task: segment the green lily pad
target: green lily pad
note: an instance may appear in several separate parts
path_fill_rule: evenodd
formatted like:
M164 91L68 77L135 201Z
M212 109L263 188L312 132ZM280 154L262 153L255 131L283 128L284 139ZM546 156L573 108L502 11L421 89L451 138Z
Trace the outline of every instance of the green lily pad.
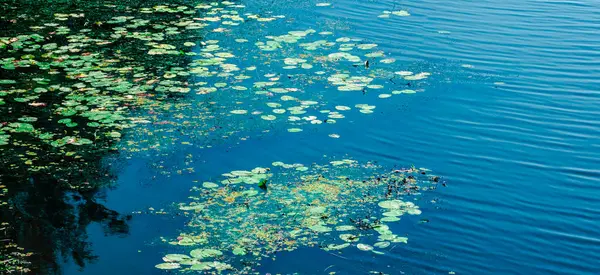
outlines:
M162 264L157 264L155 267L159 269L168 270L177 269L181 268L181 265L177 263L160 263Z
M357 236L353 234L342 234L338 237L346 242L357 242L360 238Z
M326 226L320 225L312 225L314 226L310 226L309 229L313 230L313 231L321 233L330 232L332 231L332 229Z
M398 221L401 219L397 217L388 216L390 217L385 217L380 219L380 221L385 222L393 222Z
M218 188L219 186L218 184L210 182L204 182L202 186L205 188L213 189L214 188Z
M17 82L15 80L5 79L0 79L0 85L16 84Z
M349 225L340 225L342 226L337 226L336 229L338 231L346 231L355 230L356 228L355 226Z
M181 261L185 259L190 259L190 256L183 254L168 254L164 256L164 259L168 261L177 262Z
M365 251L369 251L373 250L373 247L369 245L360 243L361 244L357 244L357 248L360 250Z
M205 270L209 270L213 268L208 264L210 263L198 263L200 264L195 264L190 267L190 270L197 271Z
M7 126L13 128L12 131L12 132L21 133L29 133L34 131L35 129L33 126L33 125L26 123L11 123Z
M224 254L220 251L215 249L195 249L190 252L190 254L191 256L198 259L208 258L217 257L222 255Z
M383 201L378 203L379 206L383 208L390 209L398 209L404 206L404 202L399 200L389 200L387 201Z
M237 247L233 249L232 253L235 255L245 255L247 253L245 249L240 247Z

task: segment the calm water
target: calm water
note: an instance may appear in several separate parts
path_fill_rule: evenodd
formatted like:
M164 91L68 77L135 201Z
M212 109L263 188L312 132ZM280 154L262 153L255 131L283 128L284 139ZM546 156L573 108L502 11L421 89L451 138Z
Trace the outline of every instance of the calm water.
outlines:
M333 30L336 35L367 38L408 68L433 73L423 93L384 100L364 99L377 104L376 113L370 116L350 115L342 122L324 127L307 128L303 133L291 134L275 125L270 133L261 134L263 129L249 127L244 134L251 137L247 141L225 140L208 149L190 149L183 145L173 146L162 154L142 155L119 160L118 188L107 193L107 206L122 213L172 207L172 203L186 200L193 180L206 180L231 170L248 169L276 161L312 163L326 161L327 157L348 155L359 160L374 160L384 165L411 164L432 169L444 176L449 186L427 194L427 199L438 199L437 204L423 204L423 215L418 218L405 219L396 227L409 237L409 242L380 257L349 251L340 259L315 248L280 254L275 261L264 261L258 271L275 273L325 274L334 270L339 274L366 274L370 269L392 274L446 274L451 271L461 274L600 274L600 187L600 44L600 7L596 1L346 1L332 1L332 7L316 8L313 2L241 0L251 11L270 11L287 16L286 22L261 31L244 25L235 31L260 37L309 28ZM155 215L136 215L131 222L130 235L105 237L101 226L93 225L88 228L93 250L100 258L82 270L72 263L64 264L64 274L162 274L154 266L170 248L158 242L161 236L171 238L184 228L185 218ZM195 175L163 176L152 165L160 160L169 172L182 168L187 154L193 155ZM408 9L412 16L382 20L377 18L382 10ZM331 103L343 105L363 95L326 94ZM341 139L328 138L329 133L338 133ZM418 224L419 218L428 218L430 223Z

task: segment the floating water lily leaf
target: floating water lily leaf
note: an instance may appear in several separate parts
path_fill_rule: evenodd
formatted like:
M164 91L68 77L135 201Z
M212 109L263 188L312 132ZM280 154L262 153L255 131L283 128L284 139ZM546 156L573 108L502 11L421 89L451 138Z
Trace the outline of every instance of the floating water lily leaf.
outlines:
M326 226L322 225L315 225L308 227L313 231L321 233L330 232L332 231L332 229Z
M53 138L54 134L50 133L43 133L39 135L38 134L38 138L40 138L42 140L48 140Z
M7 126L12 128L12 132L21 133L29 133L34 131L35 130L33 126L33 125L26 123L11 123Z
M0 79L0 84L6 85L11 84L15 84L18 83L14 80L8 79Z
M233 249L232 253L235 255L245 255L247 253L245 249L240 247L237 247Z
M392 240L391 240L392 242L397 243L407 243L408 239L409 238L403 237L396 237Z
M317 207L312 207L308 209L308 211L309 213L314 215L315 214L321 214L325 212L326 211L326 207L320 206L315 206ZM298 171L298 168L302 168L300 167L297 168ZM304 168L306 168L307 167L302 167Z
M386 200L388 201L383 201L378 203L379 206L383 208L392 209L398 209L405 205L406 204L402 201L398 200Z
M179 207L180 210L189 211L193 211L200 210L204 209L204 205L200 204L192 204L188 205L183 205Z
M191 256L198 259L208 258L217 257L222 255L224 254L220 251L215 249L195 249L190 252L190 254Z
M183 238L177 242L179 244L177 245L187 246L196 245L196 243L193 239L189 238ZM188 211L184 209L183 209L181 210Z
M385 222L395 222L400 220L400 218L391 216L386 217L382 218L381 217L380 221Z
M357 248L363 251L369 251L373 250L373 247L369 245L360 243L361 244L357 244Z
M412 207L407 209L407 213L410 215L420 215L422 213L419 209L415 207Z
M343 240L347 242L357 242L360 238L358 236L351 234L342 234L338 237Z
M260 117L264 120L268 120L269 121L274 120L277 118L273 115L263 115Z
M160 263L162 264L157 264L155 267L159 269L169 270L173 269L177 269L181 268L181 265L178 263Z
M382 248L382 249L387 247L390 246L391 243L386 241L382 242L378 242L373 245L378 248Z
M195 264L190 267L190 270L197 271L208 270L212 269L212 268L209 263L198 263L200 264Z
M412 81L425 79L426 78L430 76L431 74L427 72L424 72L413 75L409 75L405 76L402 77L406 80L412 80Z
M191 259L183 259L177 263L181 264L179 265L185 265L192 266L190 265L200 264L201 262L197 259L189 258Z
M335 106L336 110L342 111L346 111L351 109L350 107L346 106L336 106L336 108Z
M209 182L204 182L203 185L204 188L215 188L219 187L219 185L215 183Z
M167 261L175 262L179 262L185 259L190 259L190 256L182 254L168 254L164 256L164 260Z
M355 226L349 225L339 225L341 226L337 226L336 229L338 231L346 231L355 230L356 228Z
M239 115L243 114L247 114L249 112L246 110L234 110L230 111L230 113L235 114L239 114Z
M387 212L384 212L383 214L384 216L391 217L395 217L400 216L404 214L404 211L398 210L391 210Z

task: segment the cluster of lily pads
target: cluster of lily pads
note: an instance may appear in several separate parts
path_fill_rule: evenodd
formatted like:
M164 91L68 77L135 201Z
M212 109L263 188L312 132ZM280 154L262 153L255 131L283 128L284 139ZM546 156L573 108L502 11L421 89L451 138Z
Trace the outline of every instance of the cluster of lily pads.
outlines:
M248 171L233 171L223 174L223 179L217 182L206 182L192 189L191 201L178 204L179 211L190 219L187 229L177 239L164 239L164 241L183 248L187 253L167 254L156 268L188 270L234 269L240 272L247 271L263 257L268 257L279 251L291 251L301 247L317 246L329 252L352 248L377 254L383 254L388 246L394 243L407 243L407 237L392 231L390 224L399 221L404 215L418 215L422 212L413 201L424 191L434 188L438 180L429 170L422 168L411 168L394 170L386 170L372 163L359 164L356 160L344 159L321 165L288 164L276 161L269 167L257 167Z
M349 92L345 97L357 101L365 95L383 99L398 95L421 93L427 82L419 82L430 76L430 72L414 72L406 70L397 70L395 58L389 57L382 51L377 49L378 45L357 37L331 37L335 34L330 31L318 31L313 29L285 31L279 35L263 32L271 24L281 24L285 16L279 15L262 16L244 11L242 6L215 2L200 7L199 11L206 17L196 18L203 23L202 28L208 31L204 40L198 43L187 44L198 52L186 52L194 59L184 68L174 68L164 77L185 76L195 79L183 89L174 88L182 94L196 94L192 104L178 108L177 118L164 123L180 125L184 137L178 135L170 140L175 144L183 142L206 145L201 142L216 125L225 125L233 127L216 127L223 131L220 138L228 138L237 133L241 133L241 139L247 138L243 130L248 128L249 123L239 123L252 118L252 128L270 129L273 124L287 125L289 132L301 132L304 125L333 124L347 116L328 100L332 92ZM139 128L150 138L149 143L159 143L152 138L159 138L165 143L164 134L154 134L170 130L158 127L153 129ZM160 48L153 49L148 54L176 54L176 50L169 45L159 44ZM354 107L363 114L371 114L376 106L355 101ZM206 101L210 101L210 111L205 112ZM200 115L197 111L198 105L202 106ZM402 16L401 11L392 14Z
M190 43L188 39L196 40L198 36L196 31L204 25L200 22L193 22L193 15L197 12L193 7L168 5L138 8L137 12L131 12L131 7L106 4L87 11L72 13L56 13L46 21L40 21L37 17L19 22L24 34L8 37L0 37L0 66L4 79L0 81L0 103L3 114L0 120L0 144L11 157L2 159L17 169L26 168L34 172L53 167L45 162L49 155L83 160L84 156L80 151L106 150L122 137L123 131L136 125L151 122L151 118L135 116L142 109L152 109L172 94L188 90L184 70L173 65L185 64ZM168 49L178 57L168 59L146 53L158 49ZM39 152L43 152L47 156L41 157Z

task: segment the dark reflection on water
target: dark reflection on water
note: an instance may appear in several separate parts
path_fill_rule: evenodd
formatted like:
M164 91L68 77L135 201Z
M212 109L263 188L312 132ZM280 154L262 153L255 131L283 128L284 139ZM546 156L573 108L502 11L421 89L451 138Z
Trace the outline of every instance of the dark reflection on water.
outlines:
M73 165L57 173L12 174L4 169L0 170L3 175L1 181L9 191L4 194L4 200L9 204L1 209L2 221L8 224L8 228L3 231L3 239L10 239L17 245L23 248L25 253L31 251L35 253L23 258L21 263L13 262L17 266L23 264L37 274L42 273L60 273L59 267L62 261L70 258L82 268L89 262L96 258L91 250L87 241L86 227L91 223L101 223L105 233L111 235L126 235L130 231L127 222L130 218L108 208L98 201L103 189L112 183L113 178L107 168L103 167L101 162L84 164L85 166ZM69 185L77 182L85 183L89 188L74 190ZM3 255L16 252L21 249L13 248L4 248Z
M106 235L128 235L130 217L108 208L102 202L104 193L114 187L116 169L103 160L119 155L116 146L120 140L135 123L130 121L131 115L150 105L181 97L181 94L170 94L166 91L155 91L157 79L173 66L182 66L189 60L185 54L178 52L175 56L149 55L146 37L132 37L119 34L118 24L127 23L112 18L126 15L146 19L156 19L156 23L169 25L195 13L191 8L192 1L69 1L65 0L39 1L3 1L0 11L0 187L1 240L0 253L0 273L60 273L61 262L74 261L81 269L96 258L87 239L86 227L94 223L100 224ZM181 29L165 37L164 42L179 45L192 38ZM165 32L140 19L136 30L152 34ZM151 8L160 4L165 6L160 12L140 14L140 8ZM185 5L189 10L176 9ZM181 80L178 85L188 85Z

